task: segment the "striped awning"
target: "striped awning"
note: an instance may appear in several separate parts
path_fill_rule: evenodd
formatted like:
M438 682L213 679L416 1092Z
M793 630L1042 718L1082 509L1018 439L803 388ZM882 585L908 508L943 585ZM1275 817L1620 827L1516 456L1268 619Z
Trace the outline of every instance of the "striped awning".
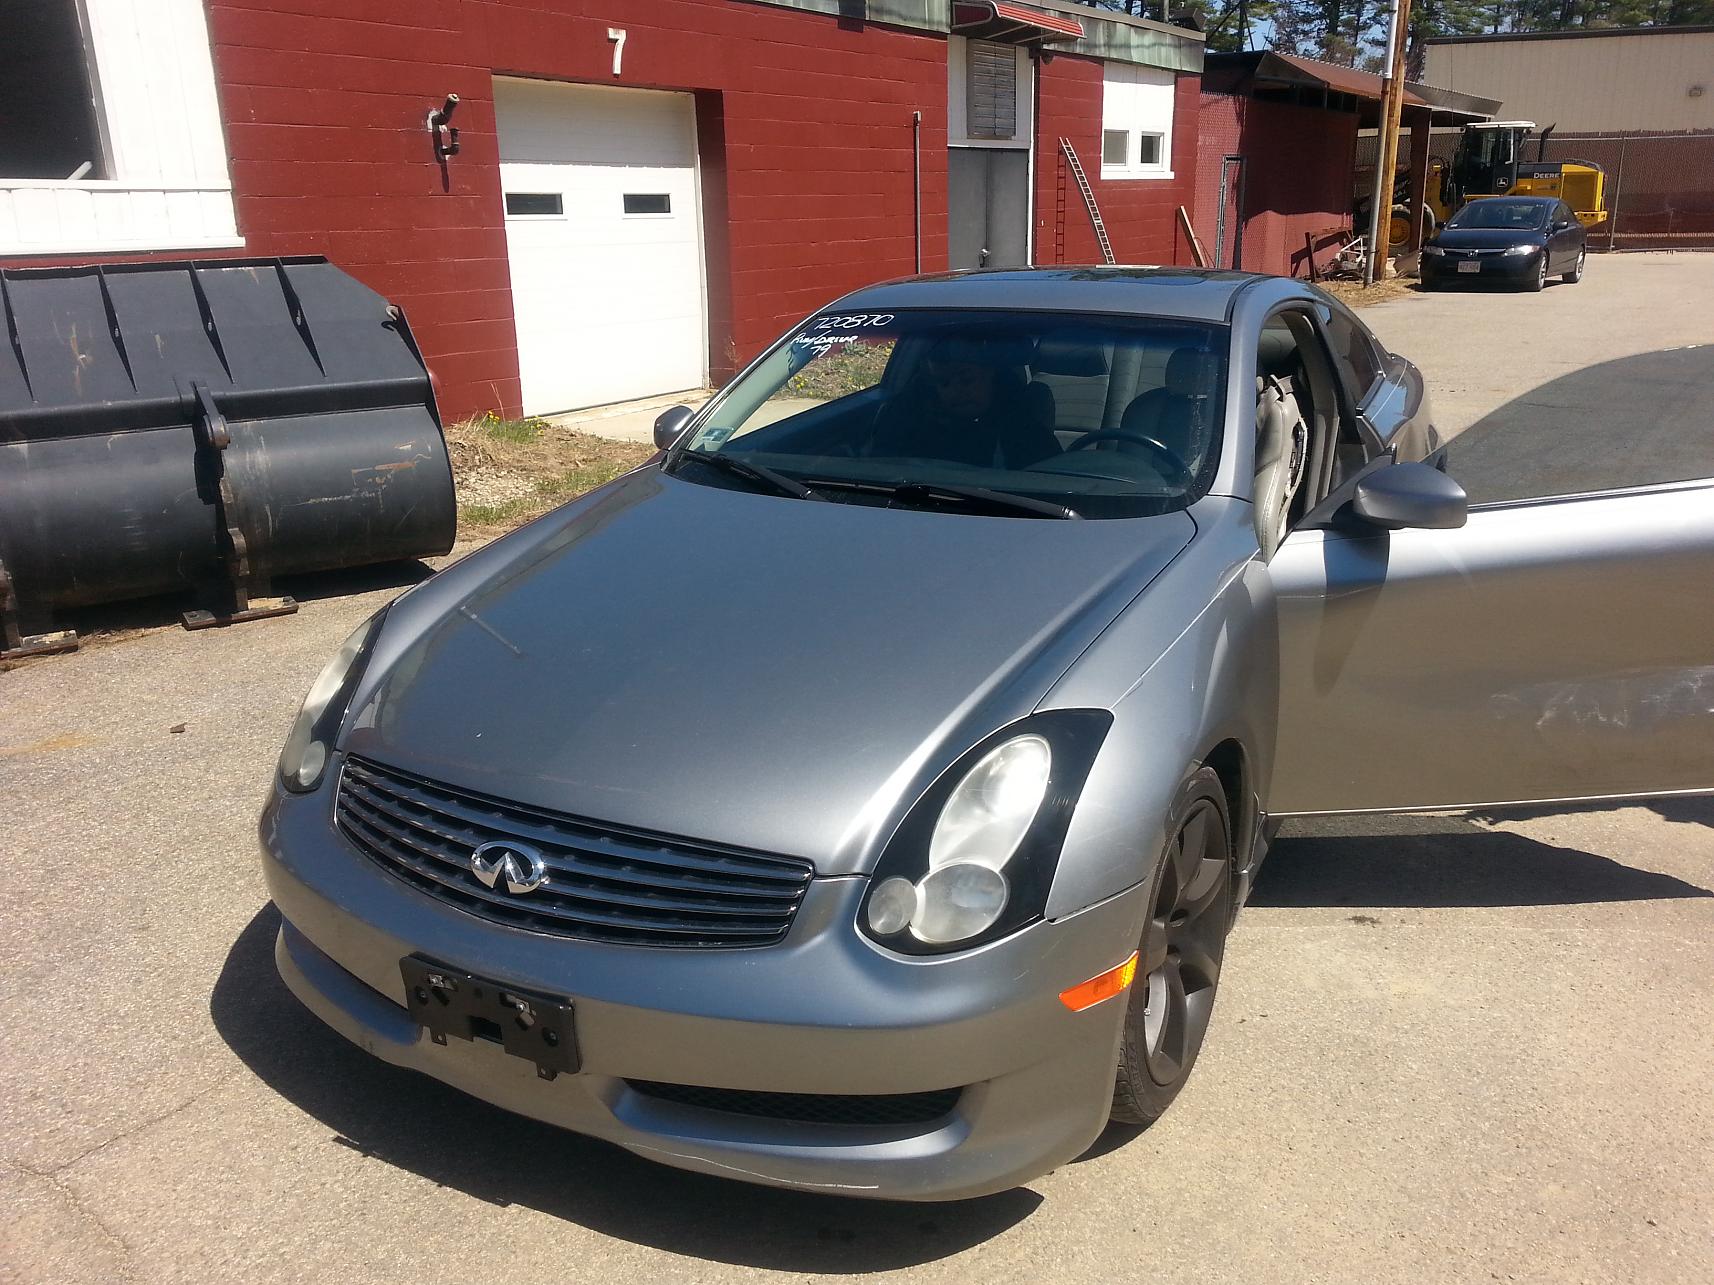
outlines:
M1039 10L1012 0L954 0L952 7L952 30L958 34L984 39L1007 41L1018 43L1055 42L1081 39L1085 33L1082 23L1075 18Z

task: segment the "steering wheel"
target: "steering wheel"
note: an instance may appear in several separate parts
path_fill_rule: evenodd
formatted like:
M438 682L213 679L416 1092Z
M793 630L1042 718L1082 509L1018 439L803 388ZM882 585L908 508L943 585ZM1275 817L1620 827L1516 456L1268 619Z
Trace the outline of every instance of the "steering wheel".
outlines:
M1124 430L1103 429L1089 432L1078 438L1065 448L1066 453L1081 450L1106 441L1125 441L1145 447L1158 459L1164 462L1169 470L1169 480L1179 487L1187 489L1194 485L1194 474L1182 458L1174 451L1159 441L1143 434Z

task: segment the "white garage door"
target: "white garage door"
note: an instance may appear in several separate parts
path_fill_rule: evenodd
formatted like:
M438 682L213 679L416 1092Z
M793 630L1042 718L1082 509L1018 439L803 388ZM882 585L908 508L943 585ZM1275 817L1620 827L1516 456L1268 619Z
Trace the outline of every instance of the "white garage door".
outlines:
M525 413L543 414L700 387L707 377L700 214L697 200L694 99L687 94L495 79L495 98L508 245Z

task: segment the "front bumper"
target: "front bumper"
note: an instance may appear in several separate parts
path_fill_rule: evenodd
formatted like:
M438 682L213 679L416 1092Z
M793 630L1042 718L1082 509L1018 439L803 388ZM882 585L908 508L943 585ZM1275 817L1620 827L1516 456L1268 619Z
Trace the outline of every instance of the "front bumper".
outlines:
M1459 257L1422 255L1419 261L1419 277L1426 282L1502 283L1513 284L1527 282L1537 271L1543 252L1537 251L1526 255L1486 255L1473 259ZM1480 267L1477 272L1460 271L1458 264L1476 262Z
M728 950L645 948L569 940L491 923L429 898L385 871L345 841L333 826L331 786L305 797L274 793L260 828L265 879L284 919L275 955L287 987L329 1026L387 1062L419 1070L492 1103L683 1168L774 1185L892 1199L960 1199L1011 1188L1079 1155L1106 1125L1125 1002L1114 999L1074 1014L1058 1001L1059 992L1121 962L1140 938L1146 899L1137 888L1060 921L1038 924L976 951L938 959L900 958L866 943L853 926L865 879L852 877L813 880L785 942L769 948ZM482 1040L435 1044L407 1013L399 960L412 953L525 990L571 999L582 1058L580 1072L542 1080L534 1065ZM804 1123L684 1104L634 1087L643 1082L767 1093L880 1096L962 1089L949 1113L921 1124Z

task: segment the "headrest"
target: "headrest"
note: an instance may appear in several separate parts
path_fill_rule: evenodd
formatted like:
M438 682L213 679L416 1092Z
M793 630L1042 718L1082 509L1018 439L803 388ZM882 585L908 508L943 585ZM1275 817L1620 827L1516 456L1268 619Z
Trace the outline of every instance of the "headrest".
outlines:
M1085 377L1097 377L1108 373L1109 364L1106 352L1099 344L1088 340L1056 339L1043 339L1038 343L1031 365L1032 373Z
M1284 375L1289 374L1297 359L1297 340L1290 330L1282 327L1270 326L1263 329L1258 345L1257 362L1259 373Z
M1165 370L1165 386L1168 392L1179 397L1206 396L1212 394L1219 369L1219 359L1216 354L1189 347L1175 350L1169 357Z

